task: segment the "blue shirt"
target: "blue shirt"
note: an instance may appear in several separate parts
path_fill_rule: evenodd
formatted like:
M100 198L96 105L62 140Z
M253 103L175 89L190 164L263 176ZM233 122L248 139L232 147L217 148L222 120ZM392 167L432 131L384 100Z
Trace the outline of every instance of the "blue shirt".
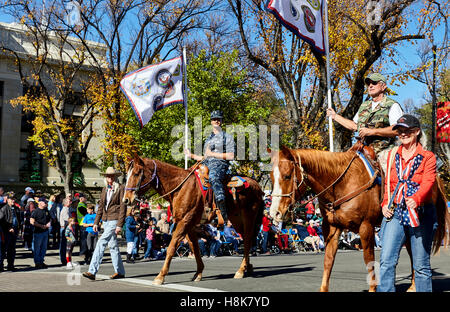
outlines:
M94 224L95 218L96 218L96 214L94 213L92 214L86 214L84 218L83 219L82 223L85 224ZM97 235L99 233L93 231L93 226L89 226L91 227L86 227L86 231L89 233Z
M212 133L206 140L204 146L204 154L209 146L210 152L220 153L233 153L234 155L235 149L235 145L233 136L225 132L222 131L217 134ZM228 160L214 158L214 159L228 164ZM208 159L212 157L208 157Z
M231 226L232 227L225 226L224 229L224 236L227 238L232 238L237 237L231 233L234 232L236 233L236 230Z

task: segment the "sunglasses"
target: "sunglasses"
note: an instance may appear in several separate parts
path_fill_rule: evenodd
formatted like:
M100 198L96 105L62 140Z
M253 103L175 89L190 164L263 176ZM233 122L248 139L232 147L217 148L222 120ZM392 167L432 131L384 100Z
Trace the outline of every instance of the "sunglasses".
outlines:
M417 131L417 128L404 128L402 129L397 129L398 134L401 135L409 135Z
M380 83L380 81L376 82L373 81L369 81L365 84L368 86L372 85L376 85Z
M213 121L217 121L222 122L222 119L218 118L214 118L210 120Z

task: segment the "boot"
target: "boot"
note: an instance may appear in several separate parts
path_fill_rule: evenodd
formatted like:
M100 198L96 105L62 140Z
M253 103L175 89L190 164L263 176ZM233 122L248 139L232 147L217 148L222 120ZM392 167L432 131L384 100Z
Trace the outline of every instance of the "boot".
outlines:
M226 205L225 200L221 200L223 201L218 201L216 204L218 209L219 209L223 219L224 225L226 225L228 220L227 212L226 209Z
M126 264L127 263L134 263L133 258L132 260L132 255L131 254L127 254Z

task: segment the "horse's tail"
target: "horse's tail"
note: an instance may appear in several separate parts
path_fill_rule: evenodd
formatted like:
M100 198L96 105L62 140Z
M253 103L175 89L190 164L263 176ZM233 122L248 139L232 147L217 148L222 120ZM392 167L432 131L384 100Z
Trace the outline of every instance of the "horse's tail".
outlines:
M261 190L261 194L258 195L260 200L260 205L258 208L258 210L256 216L253 234L252 239L252 246L257 246L257 237L259 233L262 222L263 214L265 208L265 204L263 198L264 194Z
M436 254L439 250L441 246L442 242L444 242L444 247L447 247L450 242L449 232L450 228L450 213L448 208L447 210L447 199L445 193L444 185L441 179L438 177L436 178L437 188L437 197L435 203L436 207L436 211L438 226L435 233L433 241L433 254Z

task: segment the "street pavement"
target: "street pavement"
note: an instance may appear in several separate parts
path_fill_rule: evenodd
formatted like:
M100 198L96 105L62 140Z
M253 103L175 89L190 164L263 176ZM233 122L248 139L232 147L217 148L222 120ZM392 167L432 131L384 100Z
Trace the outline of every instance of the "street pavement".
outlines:
M125 263L126 279L110 280L109 276L114 273L108 248L95 281L91 281L81 276L82 272L87 271L89 266L82 264L82 258L77 256L79 247L75 247L73 261L81 264L70 270L60 264L58 249L49 249L45 261L49 268L39 270L34 268L31 252L17 247L16 265L17 271L13 272L5 271L0 274L0 292L70 292L74 293L87 292L138 292L153 293L182 292L186 293L211 292L317 292L321 283L324 253L309 252L275 255L260 255L250 258L255 270L253 276L235 280L233 277L242 260L241 256L227 256L212 258L202 257L205 265L202 282L191 282L196 270L195 259L175 257L172 261L169 273L163 285L158 286L151 283L163 266L163 260L140 260L132 264ZM368 288L366 271L362 251L339 250L330 279L330 292L366 292ZM433 287L435 292L450 292L450 250L443 250L438 254L433 256L431 261L433 272ZM403 248L397 270L397 290L404 293L409 286L410 276L410 262L405 249ZM379 261L379 251L376 251L376 261ZM125 261L125 252L121 258Z

